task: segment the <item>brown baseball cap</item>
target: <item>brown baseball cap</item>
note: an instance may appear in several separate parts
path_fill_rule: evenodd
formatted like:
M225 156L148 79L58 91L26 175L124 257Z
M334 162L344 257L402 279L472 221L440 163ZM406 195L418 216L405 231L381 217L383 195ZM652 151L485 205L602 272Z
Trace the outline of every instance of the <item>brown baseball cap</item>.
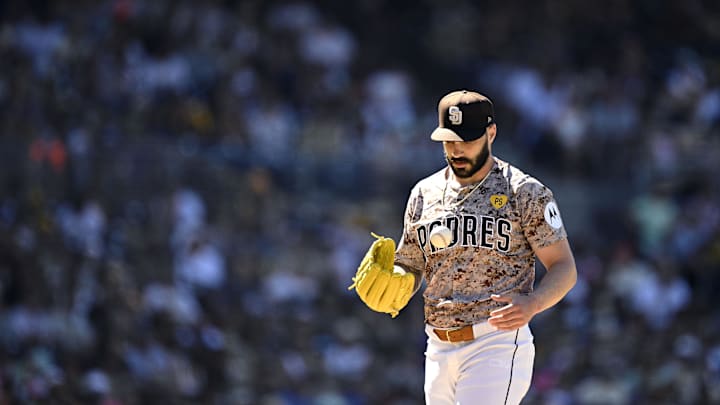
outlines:
M438 104L438 116L439 126L431 133L431 139L437 141L472 141L483 136L487 127L494 122L494 108L490 99L476 92L465 90L458 90L445 95Z

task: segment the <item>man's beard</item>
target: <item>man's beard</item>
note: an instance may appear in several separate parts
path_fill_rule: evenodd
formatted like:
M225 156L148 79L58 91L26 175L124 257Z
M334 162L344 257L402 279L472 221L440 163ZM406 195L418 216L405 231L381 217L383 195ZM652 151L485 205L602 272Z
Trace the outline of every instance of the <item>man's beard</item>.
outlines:
M482 149L474 159L465 157L461 158L449 158L445 153L445 158L456 177L461 178L470 178L482 168L487 161L490 153L487 141ZM470 166L465 168L455 168L452 163L458 163L463 162L469 163Z

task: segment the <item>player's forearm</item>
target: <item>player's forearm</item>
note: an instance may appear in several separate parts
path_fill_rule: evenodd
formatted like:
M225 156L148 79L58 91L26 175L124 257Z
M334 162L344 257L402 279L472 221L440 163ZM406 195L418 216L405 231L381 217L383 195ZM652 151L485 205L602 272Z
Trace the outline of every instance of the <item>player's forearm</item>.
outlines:
M535 302L536 313L542 312L558 303L570 290L575 284L577 277L576 267L573 258L571 257L555 263L547 269L546 273L532 294Z

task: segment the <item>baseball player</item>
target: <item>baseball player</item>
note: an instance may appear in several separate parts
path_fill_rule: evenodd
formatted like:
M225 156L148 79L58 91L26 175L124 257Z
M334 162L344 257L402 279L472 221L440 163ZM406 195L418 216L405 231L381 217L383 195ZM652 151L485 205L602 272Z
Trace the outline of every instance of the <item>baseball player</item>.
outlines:
M425 401L431 405L502 404L518 404L530 388L534 356L533 336L528 325L533 316L559 302L574 285L576 278L575 263L558 207L550 190L537 180L504 161L492 155L492 146L497 134L493 105L487 97L472 91L462 90L447 94L438 102L439 126L432 132L431 139L442 143L448 166L418 182L412 190L406 208L403 233L396 250L393 239L378 237L363 260L353 281L359 296L371 309L396 316L425 280L426 287L423 293L427 340L425 372ZM534 289L536 256L548 272Z

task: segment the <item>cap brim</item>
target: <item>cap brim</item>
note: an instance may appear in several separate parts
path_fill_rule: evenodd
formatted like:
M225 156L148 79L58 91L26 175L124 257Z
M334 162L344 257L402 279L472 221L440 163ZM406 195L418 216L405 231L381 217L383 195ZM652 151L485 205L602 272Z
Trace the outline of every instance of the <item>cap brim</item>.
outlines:
M435 141L461 142L465 141L458 135L458 134L451 130L447 128L438 127L433 131L431 135L431 139Z

